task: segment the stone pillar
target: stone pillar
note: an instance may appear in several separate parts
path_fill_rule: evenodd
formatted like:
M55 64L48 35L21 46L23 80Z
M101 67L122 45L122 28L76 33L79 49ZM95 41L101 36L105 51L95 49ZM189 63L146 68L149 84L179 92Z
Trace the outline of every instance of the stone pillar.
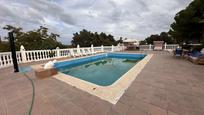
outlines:
M112 44L111 48L111 52L114 52L114 46Z
M153 50L151 49L152 45L150 44L149 44L149 50Z
M78 43L77 48L77 52L80 56L81 54L80 49L80 45Z
M104 48L102 44L101 47L101 52L104 52Z
M56 57L59 58L60 56L60 50L58 46L56 49Z
M92 43L91 46L91 53L94 54L94 47Z
M167 46L167 45L166 41L164 45L164 50L166 50Z
M25 49L23 45L20 46L20 51L22 59L23 64L24 63L27 62L26 54Z

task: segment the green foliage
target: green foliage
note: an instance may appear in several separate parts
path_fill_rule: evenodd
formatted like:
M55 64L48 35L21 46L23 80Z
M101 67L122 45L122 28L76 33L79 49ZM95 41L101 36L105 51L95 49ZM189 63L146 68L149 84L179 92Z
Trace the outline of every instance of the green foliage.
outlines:
M10 51L10 47L8 42L4 41L0 41L0 52L3 52Z
M23 32L23 29L18 27L15 27L10 25L6 25L6 26L2 28L9 31L9 32L13 32L15 35L15 37L16 47L18 51L21 45L23 45L24 46L26 50L36 50L49 49L53 49L57 47L64 48L65 46L61 44L61 43L57 41L57 38L60 36L57 34L48 32L48 28L42 26L41 25L39 29L31 31L25 32ZM5 39L8 39L6 36ZM4 50L8 50L6 49L4 48ZM1 43L0 47L2 45Z
M168 44L170 44L174 43L174 41L170 35L169 37L169 34L165 32L161 32L160 35L156 34L157 35L151 35L151 36L146 38L145 40L140 42L141 45L148 44L153 44L153 41L163 41Z
M100 34L96 32L94 33L91 32L84 29L83 30L78 33L78 32L74 34L73 35L73 40L71 42L74 47L75 47L79 44L82 47L90 47L92 43L95 46L107 45L111 46L109 45L116 45L120 42L122 41L122 37L120 40L116 41L113 36L109 34L109 35L104 34L106 33L101 32Z
M198 43L203 42L204 44L204 0L194 0L190 5L183 10L176 14L175 18L175 22L171 24L171 28L169 32L169 33L176 41L178 43L186 42L187 43Z

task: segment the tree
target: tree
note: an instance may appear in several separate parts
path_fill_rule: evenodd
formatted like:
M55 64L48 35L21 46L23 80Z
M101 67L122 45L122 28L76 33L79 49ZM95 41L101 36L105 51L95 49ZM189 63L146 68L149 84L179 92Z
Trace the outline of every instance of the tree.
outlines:
M174 43L174 41L172 37L166 32L161 32L160 35L156 34L154 35L150 35L152 36L148 37L144 40L140 42L141 45L148 44L153 44L153 41L163 41L168 44L170 44Z
M115 40L113 36L109 34L110 35L106 35L106 33L101 32L100 34L96 32L93 33L84 29L83 30L78 33L78 32L73 34L73 40L71 42L74 47L75 47L79 44L82 47L87 47L91 46L92 43L94 46L109 45L117 45L118 42Z
M195 0L188 5L184 10L182 10L178 13L176 15L174 19L175 19L175 22L171 24L171 28L169 32L169 33L175 40L178 43L186 42L187 43L198 43L203 42L204 44L204 0Z
M48 28L41 26L36 30L28 31L29 32L24 32L22 28L18 27L15 27L10 25L6 25L6 26L2 28L4 29L14 33L15 35L16 48L19 50L20 46L22 45L28 50L37 50L52 49L57 47L64 48L65 46L61 43L57 41L57 38L61 37L58 34L52 33L49 32ZM6 36L5 39L8 39Z
M119 40L117 40L117 43L123 43L123 38L121 36Z
M5 41L1 41L0 44L0 52L3 52L10 51L10 47L9 43Z

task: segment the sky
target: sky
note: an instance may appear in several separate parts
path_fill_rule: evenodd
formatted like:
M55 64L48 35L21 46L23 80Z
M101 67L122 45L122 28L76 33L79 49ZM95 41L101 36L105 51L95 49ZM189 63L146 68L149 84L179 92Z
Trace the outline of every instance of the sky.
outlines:
M74 33L81 31L82 29L86 29L93 32L104 32L108 34L112 34L117 39L120 37L133 39L142 40L152 34L158 34L163 31L168 31L170 28L170 24L174 21L174 17L176 13L185 8L192 0L0 0L0 28L8 24L16 26L21 27L26 31L36 29L41 25L49 28L51 32L56 33L60 35L59 41L65 44L69 44L72 39ZM0 36L6 36L7 32L4 30L0 29Z

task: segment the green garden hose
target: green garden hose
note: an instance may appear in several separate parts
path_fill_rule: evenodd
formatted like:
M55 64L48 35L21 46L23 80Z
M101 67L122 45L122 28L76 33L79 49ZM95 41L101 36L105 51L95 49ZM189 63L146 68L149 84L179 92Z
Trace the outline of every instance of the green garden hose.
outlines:
M31 83L32 87L32 92L33 90L32 95L32 99L31 104L29 110L28 115L32 115L31 114L33 108L35 97L35 88L33 80L25 73L24 74L26 77Z

